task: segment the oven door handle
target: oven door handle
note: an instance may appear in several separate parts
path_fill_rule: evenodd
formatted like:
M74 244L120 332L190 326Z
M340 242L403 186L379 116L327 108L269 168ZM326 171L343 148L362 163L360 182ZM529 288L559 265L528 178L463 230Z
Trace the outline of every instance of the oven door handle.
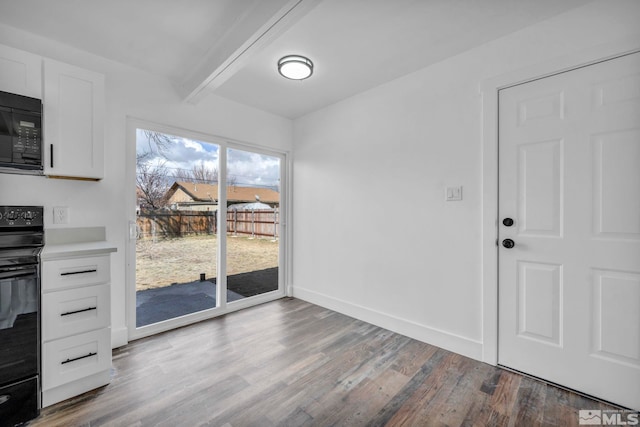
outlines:
M10 269L4 268L0 269L0 280L4 279L23 278L29 276L37 277L37 266L24 266L26 267L8 268Z

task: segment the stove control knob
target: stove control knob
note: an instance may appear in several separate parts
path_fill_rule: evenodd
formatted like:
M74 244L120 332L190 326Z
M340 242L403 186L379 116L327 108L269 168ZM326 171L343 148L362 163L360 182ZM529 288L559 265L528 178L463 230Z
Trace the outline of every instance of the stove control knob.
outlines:
M16 212L12 211L10 211L5 215L6 219L10 221L13 221L18 218L16 217L18 216Z
M23 212L22 216L26 221L30 221L35 218L35 213L30 211L26 211L24 212Z

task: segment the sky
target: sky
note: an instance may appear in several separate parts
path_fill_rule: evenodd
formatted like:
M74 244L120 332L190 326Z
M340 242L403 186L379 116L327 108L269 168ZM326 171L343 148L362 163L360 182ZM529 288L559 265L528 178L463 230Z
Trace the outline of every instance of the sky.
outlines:
M155 142L150 142L142 129L137 129L136 136L136 151L138 155L147 152L152 152L146 160L150 165L164 164L171 174L181 169L189 171L195 165L203 164L209 169L218 169L219 151L220 147L215 144L169 135L170 142L165 150L159 150ZM275 189L279 189L280 159L276 157L235 149L229 149L227 157L228 180L239 186L248 186L267 187Z

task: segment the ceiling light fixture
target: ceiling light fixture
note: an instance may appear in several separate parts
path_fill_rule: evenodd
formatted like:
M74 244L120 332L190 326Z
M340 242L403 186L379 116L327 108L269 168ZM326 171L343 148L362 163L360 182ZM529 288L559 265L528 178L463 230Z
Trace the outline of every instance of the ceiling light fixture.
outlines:
M313 73L313 62L304 56L296 55L289 55L282 58L278 61L278 71L283 77L294 80L302 80L310 77Z

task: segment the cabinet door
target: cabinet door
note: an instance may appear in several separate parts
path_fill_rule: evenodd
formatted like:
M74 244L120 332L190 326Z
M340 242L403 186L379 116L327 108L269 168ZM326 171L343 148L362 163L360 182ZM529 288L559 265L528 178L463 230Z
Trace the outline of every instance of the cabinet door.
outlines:
M45 260L42 264L42 288L43 292L57 291L62 289L106 283L110 281L110 257L107 255L97 255L99 256L84 257L54 260Z
M103 179L104 172L104 76L100 74L52 60L44 59L44 111L43 115L44 125L45 162L44 169L45 175L56 177Z
M56 339L76 334L109 327L110 317L110 288L109 284L104 284L60 291L44 293L42 297L42 340L46 342Z
M112 361L111 336L110 328L104 328L99 330L51 341L42 345L42 389L46 390L87 377L102 371L110 369Z
M0 45L0 90L25 96L42 99L42 81L41 77L42 69L42 59L38 56L2 45Z

